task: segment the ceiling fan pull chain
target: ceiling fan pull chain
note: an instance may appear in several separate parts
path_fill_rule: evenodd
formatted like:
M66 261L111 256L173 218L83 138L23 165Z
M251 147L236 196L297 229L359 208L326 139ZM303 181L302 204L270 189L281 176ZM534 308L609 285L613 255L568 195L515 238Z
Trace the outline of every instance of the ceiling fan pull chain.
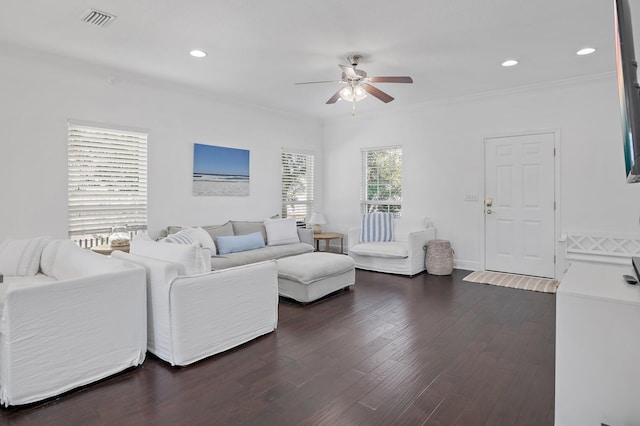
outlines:
M352 104L352 116L355 116L356 104L356 102L355 97Z

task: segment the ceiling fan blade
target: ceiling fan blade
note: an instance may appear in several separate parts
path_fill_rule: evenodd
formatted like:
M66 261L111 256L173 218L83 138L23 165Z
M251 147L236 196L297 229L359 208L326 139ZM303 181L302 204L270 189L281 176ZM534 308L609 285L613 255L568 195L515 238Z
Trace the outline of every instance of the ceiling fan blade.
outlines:
M339 66L342 70L344 73L346 77L358 78L359 77L355 70L352 66L343 65L339 65Z
M369 81L375 83L379 83L383 82L390 83L413 83L413 81L411 77L407 76L383 76L381 77L369 77Z
M343 82L340 80L327 80L323 81L319 81L303 82L294 83L294 85L314 84L321 83L338 83Z
M367 84L363 84L365 85L362 85L363 89L370 94L375 97L386 103L393 101L394 99L393 97L382 91L373 86Z
M327 104L332 104L337 102L340 98L340 91L343 89L339 89L326 103Z

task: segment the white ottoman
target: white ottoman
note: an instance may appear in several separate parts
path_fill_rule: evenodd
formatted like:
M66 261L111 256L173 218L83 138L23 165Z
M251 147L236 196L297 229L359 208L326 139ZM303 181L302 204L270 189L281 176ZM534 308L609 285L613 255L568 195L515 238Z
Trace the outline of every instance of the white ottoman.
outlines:
M279 294L303 303L311 302L338 290L351 286L355 284L355 262L351 257L334 253L314 252L283 258L277 260L278 281Z

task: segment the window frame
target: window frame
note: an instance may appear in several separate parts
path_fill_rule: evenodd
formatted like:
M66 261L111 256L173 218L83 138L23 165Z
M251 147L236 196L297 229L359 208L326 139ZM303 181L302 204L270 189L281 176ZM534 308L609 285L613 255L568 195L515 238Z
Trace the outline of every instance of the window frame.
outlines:
M362 214L369 213L376 211L381 212L391 212L397 217L402 216L402 207L403 199L402 195L403 179L403 149L402 145L396 145L392 146L376 147L361 148L361 177L360 208ZM376 174L378 179L375 183L371 183L369 179L371 175L371 168L369 162L369 153L393 151L396 158L397 168L400 175L398 188L387 188L391 196L395 192L396 198L387 197L378 199L374 198L369 199L371 186L380 186L385 185L385 181L379 181L380 173Z
M67 182L68 186L67 211L68 237L75 239L109 236L114 225L126 225L129 231L147 230L148 210L148 131L110 125L69 120L67 130Z
M281 151L281 218L295 217L297 222L305 222L309 220L314 210L315 196L315 152L302 149L287 148L283 147ZM287 165L284 161L295 161L298 156L304 160L305 173L300 175L301 181L299 184L304 186L305 190L301 193L295 193L287 195L289 190L286 185L291 185L296 176L293 172L288 175L285 173ZM304 198L300 200L288 199L295 196L296 197L302 196ZM304 211L298 212L302 205ZM309 159L311 163L309 166Z

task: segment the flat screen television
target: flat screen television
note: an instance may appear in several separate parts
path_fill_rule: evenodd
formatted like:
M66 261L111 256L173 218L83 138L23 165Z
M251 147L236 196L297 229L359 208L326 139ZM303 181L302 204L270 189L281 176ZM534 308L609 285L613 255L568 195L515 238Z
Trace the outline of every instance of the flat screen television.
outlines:
M616 63L621 116L624 150L624 159L628 183L640 183L640 89L637 76L637 64L635 57L631 12L629 0L615 0L615 29L616 51Z

